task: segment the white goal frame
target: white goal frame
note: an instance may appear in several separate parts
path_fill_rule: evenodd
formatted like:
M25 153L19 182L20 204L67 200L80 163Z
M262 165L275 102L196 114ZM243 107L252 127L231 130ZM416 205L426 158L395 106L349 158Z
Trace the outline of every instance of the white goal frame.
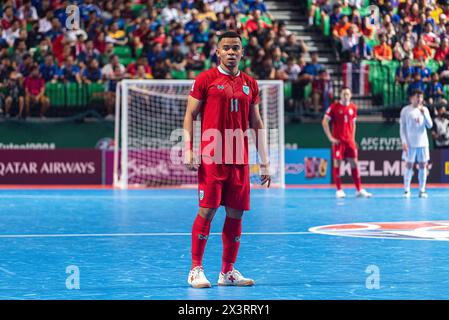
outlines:
M128 189L128 109L122 106L127 106L128 96L128 87L133 85L144 84L154 84L192 85L195 80L156 80L152 79L146 80L135 80L127 79L119 82L116 88L115 111L114 156L114 163L113 168L114 172L113 184L115 188ZM278 117L279 143L278 154L279 164L279 183L276 185L280 188L285 188L285 143L284 120L284 82L281 80L258 80L261 93L264 89L263 85L275 85L279 86L277 106ZM261 116L264 122L268 117L267 98L267 94L263 94L259 104L261 107ZM120 160L121 168L119 171L119 156L121 150Z

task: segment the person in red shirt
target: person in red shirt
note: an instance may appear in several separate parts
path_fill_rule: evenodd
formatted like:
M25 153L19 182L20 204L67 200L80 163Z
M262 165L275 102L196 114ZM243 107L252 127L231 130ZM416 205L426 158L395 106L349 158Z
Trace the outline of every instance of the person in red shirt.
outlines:
M49 100L44 94L45 90L45 83L44 79L40 75L38 66L32 66L30 74L24 81L25 95L25 106L26 116L29 116L30 112L30 104L41 104L40 113L40 117L43 118L50 105Z
M322 124L324 131L329 140L332 144L333 166L333 174L337 189L336 194L337 199L347 197L341 187L340 166L343 159L349 160L351 168L352 177L357 190L356 197L370 197L373 195L361 188L361 180L358 168L358 152L355 138L357 110L355 104L351 102L351 89L345 86L341 92L340 101L331 104L323 117ZM329 123L332 122L332 132L331 134Z
M259 111L259 92L257 80L237 69L243 54L241 38L237 32L228 31L219 36L216 53L221 62L219 66L200 73L196 78L189 94L184 122L185 160L187 168L198 171L198 183L199 211L192 228L192 266L187 282L194 288L210 287L210 283L205 276L202 266L202 260L210 228L210 224L220 204L225 206L226 218L222 235L223 245L222 268L219 278L218 284L228 286L250 286L254 284L254 280L243 277L234 267L240 243L243 212L250 209L250 194L248 148L248 138L245 133L249 127L255 131L257 139L256 144L261 160L261 184L270 186L271 179L269 170L266 141L261 131L264 127ZM198 165L194 161L192 146L193 120L201 113L201 158ZM241 131L241 135L235 133Z

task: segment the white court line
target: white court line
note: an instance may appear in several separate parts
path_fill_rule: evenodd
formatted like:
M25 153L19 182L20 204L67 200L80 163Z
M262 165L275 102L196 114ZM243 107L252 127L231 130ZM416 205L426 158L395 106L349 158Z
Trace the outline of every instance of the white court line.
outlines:
M174 236L191 236L191 233L120 233L116 234L32 234L0 235L0 238L59 238L82 237L151 237ZM251 232L247 233L242 233L242 235L296 235L315 234L310 232ZM220 235L223 233L210 233L210 235Z

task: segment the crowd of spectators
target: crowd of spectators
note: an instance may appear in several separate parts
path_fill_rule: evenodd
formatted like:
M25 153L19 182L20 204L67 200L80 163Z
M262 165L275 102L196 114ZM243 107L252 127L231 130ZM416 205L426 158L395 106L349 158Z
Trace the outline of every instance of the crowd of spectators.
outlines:
M105 87L104 100L110 118L114 108L116 82L124 78L145 79L169 79L178 76L194 78L198 72L217 65L218 59L215 53L217 34L225 30L236 30L242 35L245 57L240 68L258 79L280 79L304 84L311 83L318 74L319 64L312 65L304 63L304 54L308 52L306 44L287 29L285 23L274 19L261 0L185 0L181 1L147 0L81 0L75 1L53 0L4 0L0 5L0 101L6 117L12 114L22 117L28 116L35 106L39 106L39 116L44 117L51 103L45 93L45 87L49 83L101 84ZM79 10L79 26L74 22L72 13L65 12L69 5L76 5ZM122 59L118 53L118 49L129 49L131 59Z
M449 84L449 1L443 0L414 0L394 1L372 0L368 3L378 8L370 11L366 6L366 1L348 0L341 1L319 0L313 0L309 12L309 24L313 24L318 9L320 9L321 21L328 19L330 26L334 51L339 61L357 63L363 60L375 60L383 62L397 61L399 65L395 73L395 82L401 85L406 85L407 96L415 89L419 88L425 91L427 101L431 104L438 104L444 96L444 85Z

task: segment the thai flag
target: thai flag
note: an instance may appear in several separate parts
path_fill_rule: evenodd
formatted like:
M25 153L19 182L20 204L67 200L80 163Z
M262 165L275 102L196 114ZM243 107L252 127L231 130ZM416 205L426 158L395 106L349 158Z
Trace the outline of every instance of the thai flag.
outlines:
M367 95L370 93L369 78L369 64L363 61L359 64L347 63L343 63L342 66L343 78L343 82L344 86L351 88L353 94L363 95Z

